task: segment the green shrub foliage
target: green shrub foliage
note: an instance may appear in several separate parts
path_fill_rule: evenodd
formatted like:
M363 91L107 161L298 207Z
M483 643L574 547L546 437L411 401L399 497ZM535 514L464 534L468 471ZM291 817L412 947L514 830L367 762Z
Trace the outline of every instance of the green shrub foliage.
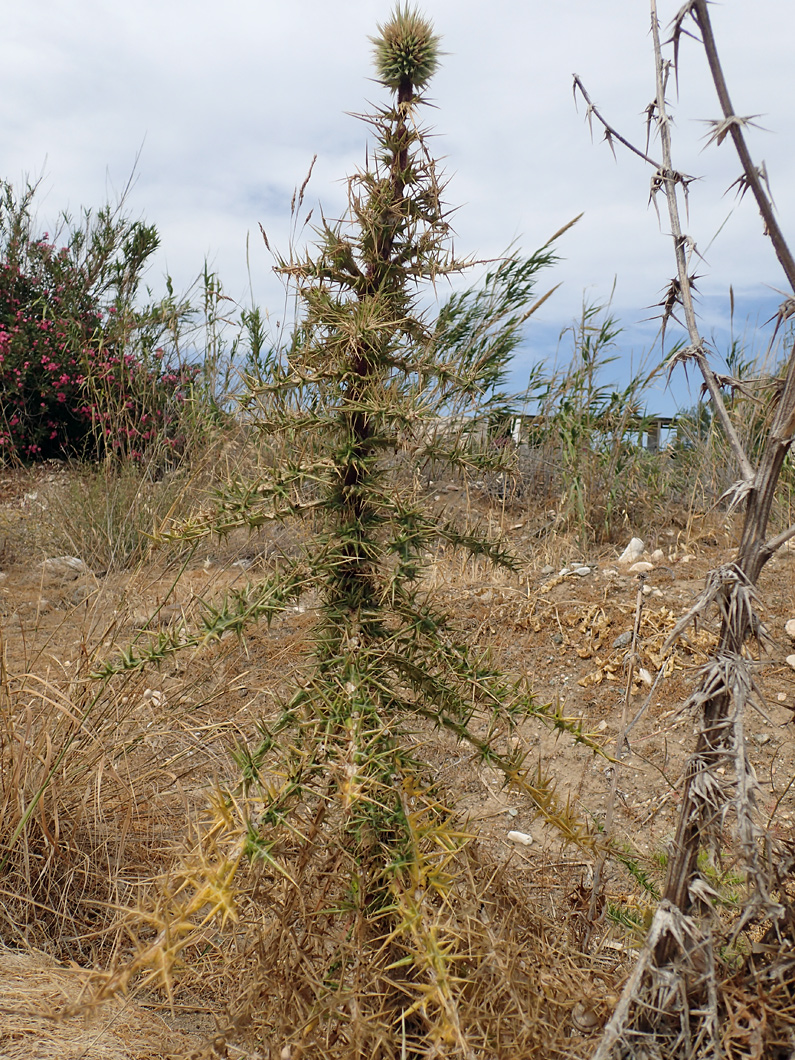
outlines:
M17 199L9 184L0 184L0 459L29 461L68 456L95 458L111 453L138 459L156 441L179 446L178 407L188 397L196 370L184 364L173 367L157 339L177 310L172 298L155 307L138 311L135 301L145 265L159 244L156 229L139 221L132 222L110 207L84 215L82 225L72 226L66 218L63 243L33 234L30 210L34 188Z

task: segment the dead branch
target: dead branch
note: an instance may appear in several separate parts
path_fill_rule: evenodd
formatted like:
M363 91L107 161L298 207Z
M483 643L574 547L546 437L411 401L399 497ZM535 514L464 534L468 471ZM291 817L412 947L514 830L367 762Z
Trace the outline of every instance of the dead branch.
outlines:
M753 481L754 473L724 402L719 383L704 352L704 341L700 335L693 300L691 279L689 275L686 249L690 241L682 232L676 186L683 179L673 168L669 119L667 113L665 95L670 64L662 58L656 9L656 3L652 0L652 33L654 38L656 66L656 121L662 149L663 165L657 169L654 179L665 192L669 213L677 267L678 293L685 315L685 322L690 341L689 354L699 367L717 416L740 466L742 477L747 483Z
M698 25L710 70L724 117L723 122L718 124L724 136L728 133L732 139L743 169L744 177L756 200L765 225L765 230L770 239L783 270L791 286L795 289L795 261L776 219L772 204L764 189L762 173L754 164L747 146L742 128L748 122L735 113L730 97L717 50L706 0L693 0L688 6L690 13Z
M776 551L790 540L795 537L795 524L784 531L767 541L763 546L762 550L768 558L773 555Z
M736 562L723 574L716 572L704 593L719 604L722 620L718 654L703 680L697 697L702 716L701 731L685 784L680 819L665 886L665 897L687 913L694 903L693 884L697 877L697 857L702 833L719 810L708 781L718 763L732 748L735 767L735 807L741 839L758 900L770 907L764 875L749 850L755 838L753 825L753 790L745 764L742 716L747 693L743 672L742 647L754 625L753 590L763 566L774 550L794 535L789 530L766 543L764 539L778 479L795 427L795 357L791 357L786 379L771 430L756 472L740 491L746 505L743 532ZM700 27L725 118L734 115L718 60L705 2L694 0L681 11L676 25L690 11ZM726 129L738 148L748 184L753 190L765 218L773 213L745 145L741 122L728 122ZM665 67L661 54L654 2L652 29L658 73L658 106L663 119ZM790 282L788 248L776 224L774 246ZM665 963L672 955L669 941L657 949L658 962ZM668 163L669 139L666 121L661 126L664 160Z
M774 931L786 912L773 895L780 881L773 867L771 836L765 836L758 822L756 803L757 783L746 749L744 714L756 691L743 650L747 637L760 626L754 613L755 587L762 567L776 549L795 536L795 525L766 541L767 527L780 473L795 432L795 352L791 357L769 434L756 470L741 448L718 389L723 381L710 369L698 331L685 252L691 244L681 231L676 185L683 183L671 164L670 125L664 96L671 64L663 58L655 0L650 0L656 72L655 118L661 141L663 163L654 176L652 189L666 191L678 273L676 303L683 306L690 343L686 355L698 362L718 415L741 466L743 481L732 488L735 503L745 503L743 533L735 562L713 571L699 600L672 633L672 638L709 606L717 606L722 621L718 647L688 705L701 715L697 745L687 764L680 815L666 875L664 895L642 953L597 1050L596 1060L635 1054L636 1039L643 1038L643 1048L653 1042L652 1055L700 1056L720 1054L716 969L713 940L715 892L698 870L698 855L707 840L719 843L726 814L732 809L751 891L739 927L761 916L768 919ZM676 60L683 21L691 15L699 27L725 119L714 126L713 140L719 143L730 135L743 165L743 184L753 190L778 258L792 286L795 279L795 266L762 184L765 178L752 162L742 133L747 121L734 114L717 55L705 0L688 0L675 19L673 39ZM732 780L724 775L728 763L734 766ZM688 998L699 999L699 1008L691 1010ZM688 938L682 927L693 925Z
M712 401L715 413L723 428L739 464L743 480L749 483L753 481L754 470L747 457L724 403L719 383L704 351L704 341L699 334L692 297L693 285L687 268L686 247L693 246L692 241L682 234L676 191L677 184L685 188L694 179L675 170L671 162L670 132L665 107L665 82L667 78L667 69L661 58L658 67L657 101L648 111L650 116L656 110L663 151L663 164L635 146L609 124L593 103L579 76L574 74L574 93L580 92L586 104L589 123L594 116L605 129L605 136L612 149L612 143L615 139L655 168L652 180L652 198L661 187L667 195L677 263L676 300L683 306L690 345L678 356L681 360L685 353L697 363ZM656 26L656 11L652 19Z
M573 79L575 102L578 89L586 104L586 117L592 129L591 118L595 117L605 130L605 137L612 150L612 141L616 140L628 149L650 164L656 169L661 169L660 164L645 152L636 147L624 137L612 126L607 121L593 103L579 76L574 72Z

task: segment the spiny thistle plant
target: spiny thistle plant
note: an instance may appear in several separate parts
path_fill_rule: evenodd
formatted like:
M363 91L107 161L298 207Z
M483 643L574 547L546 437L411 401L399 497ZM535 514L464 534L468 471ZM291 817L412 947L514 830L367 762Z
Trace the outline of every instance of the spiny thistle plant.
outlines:
M508 260L489 276L483 297L454 296L435 324L420 308L421 284L439 281L464 267L447 249L450 231L436 169L416 120L423 87L437 65L438 44L429 22L400 7L375 40L378 75L396 98L367 119L377 138L376 162L349 180L349 213L341 223L319 225L315 255L279 260L278 269L296 289L301 312L291 343L250 394L251 416L281 456L256 481L229 485L216 510L178 529L181 540L302 519L296 550L268 580L207 615L201 631L177 631L105 668L132 669L286 609L306 595L316 614L304 676L274 722L262 725L257 744L238 749L241 789L215 798L209 855L195 857L176 889L177 904L156 914L161 945L142 944L139 966L155 963L164 974L200 933L214 908L235 919L239 911L232 878L244 857L255 875L254 899L268 925L249 1005L290 1053L334 1056L471 1055L486 1042L464 1023L460 1009L468 975L488 958L461 940L459 906L481 901L463 861L467 838L417 750L419 735L444 727L531 799L568 842L592 845L593 835L508 739L517 722L533 716L586 742L578 727L533 698L525 684L502 674L488 656L468 645L425 586L429 552L441 542L514 571L519 562L500 541L471 527L460 528L429 513L420 495L417 471L433 460L463 474L505 470L505 452L474 431L528 310L535 274L553 259L548 246L528 261ZM216 853L220 835L228 838L230 854Z

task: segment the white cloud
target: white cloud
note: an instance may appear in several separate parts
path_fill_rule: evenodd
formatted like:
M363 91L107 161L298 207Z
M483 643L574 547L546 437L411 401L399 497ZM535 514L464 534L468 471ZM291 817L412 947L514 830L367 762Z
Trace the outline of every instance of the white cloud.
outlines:
M122 5L100 0L29 0L6 11L0 49L0 126L6 179L44 172L43 221L64 207L95 206L124 185L141 150L129 210L157 225L164 245L150 284L168 267L178 288L187 286L207 256L231 293L247 299L246 238L249 232L255 297L279 313L282 296L257 230L261 222L275 246L287 249L289 199L316 152L319 157L307 199L320 200L331 217L343 209L344 177L363 161L368 129L350 116L383 98L371 77L369 36L392 9L388 0L227 0L142 0ZM643 146L643 110L654 94L648 12L643 0L491 0L426 0L422 7L434 20L448 54L432 86L434 147L444 157L460 252L497 255L515 238L530 251L578 212L586 215L559 245L563 260L549 280L565 286L543 309L547 329L565 325L584 297L606 300L616 279L615 308L630 326L644 317L674 270L662 201L663 224L647 204L650 171L618 146L616 162L595 126L594 144L571 96L571 73L578 72L609 120ZM682 41L679 105L670 91L676 114L676 165L703 179L691 186L691 231L704 249L733 210L707 254L702 290L724 294L730 282L751 306L784 281L762 231L754 203L721 196L740 170L728 143L702 150L705 127L695 120L717 116L717 106L700 51L692 40ZM712 18L737 110L757 114L769 132L751 131L752 147L766 162L784 229L795 233L795 118L790 111L790 46L795 33L795 6L772 0L758 0L751 23L747 4L712 5ZM660 15L670 19L680 4L664 0Z

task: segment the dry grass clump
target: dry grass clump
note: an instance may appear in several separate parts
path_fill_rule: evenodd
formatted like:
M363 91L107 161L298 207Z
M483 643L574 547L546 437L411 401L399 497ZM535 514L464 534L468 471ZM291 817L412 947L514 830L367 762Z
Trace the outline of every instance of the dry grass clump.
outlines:
M28 504L39 515L35 538L27 541L26 551L35 555L77 555L91 570L102 574L130 569L147 559L160 529L175 518L184 518L222 483L230 480L259 453L255 444L245 453L245 429L227 426L203 432L195 445L164 467L157 452L141 463L109 459L99 464L62 464L52 461L28 497Z
M0 695L2 781L0 846L3 868L4 937L10 944L39 946L58 956L92 960L103 948L104 934L114 916L108 906L127 900L148 858L145 851L157 828L154 820L144 825L140 808L146 800L146 769L131 760L131 751L156 720L145 709L154 707L151 698L142 703L144 689L127 683L122 692L99 688L84 676L46 675L29 671L17 675L4 669Z
M602 1023L608 1010L600 987L615 971L575 951L562 925L538 914L519 880L480 854L474 845L457 856L449 893L401 895L402 913L413 917L410 941L383 936L362 947L361 920L353 909L341 921L333 909L348 897L340 893L334 854L321 861L314 879L280 883L269 904L275 915L264 928L256 949L257 967L239 1004L250 1023L245 1033L268 1045L268 1057L283 1056L286 1045L292 1060L302 1056L357 1057L439 1056L550 1057L570 1055L589 984L592 1027ZM320 909L306 910L300 890L324 900ZM327 972L331 952L338 963L332 978ZM373 942L381 957L372 961Z
M75 609L20 647L19 632L6 625L0 664L0 859L2 866L2 937L9 946L36 946L59 958L91 963L107 959L118 939L117 910L135 902L140 887L167 864L171 840L195 802L203 802L206 777L231 770L226 749L239 733L233 710L226 719L216 717L218 699L234 695L234 680L227 680L227 666L216 649L203 661L195 660L190 673L177 669L157 674L130 673L99 681L92 677L93 655L106 651L116 635L127 638L129 626L111 614L107 596L98 596L84 616Z
M795 959L792 954L795 943L793 928L793 911L790 905L785 930L780 933L768 933L754 945L754 950L735 973L721 982L719 995L721 1035L721 1045L727 1058L734 1060L748 1056L783 1057L791 1055L795 1022Z
M75 994L86 987L87 974L76 969L60 967L43 954L34 952L17 952L0 947L0 995L4 999L0 1016L0 1047L4 1060L157 1060L165 1060L189 1053L200 1043L200 1037L165 1023L161 1016L125 999L111 1002L101 1010L79 1020L64 1018L64 1011L73 1005Z
M590 956L579 951L566 915L548 916L533 896L525 875L488 855L472 838L450 827L451 817L428 791L406 796L416 842L413 863L391 866L387 901L371 884L378 857L378 836L354 865L342 814L333 809L331 783L326 798L304 806L264 844L254 831L264 809L261 804L216 793L210 820L142 908L127 921L138 955L99 981L94 1003L132 983L161 985L171 1001L198 994L214 999L218 1023L215 1048L233 1043L271 1060L320 1056L350 1060L359 1057L574 1057L610 1013L623 954ZM562 884L548 871L539 892ZM246 868L254 844L260 853ZM545 876L543 862L534 871Z

